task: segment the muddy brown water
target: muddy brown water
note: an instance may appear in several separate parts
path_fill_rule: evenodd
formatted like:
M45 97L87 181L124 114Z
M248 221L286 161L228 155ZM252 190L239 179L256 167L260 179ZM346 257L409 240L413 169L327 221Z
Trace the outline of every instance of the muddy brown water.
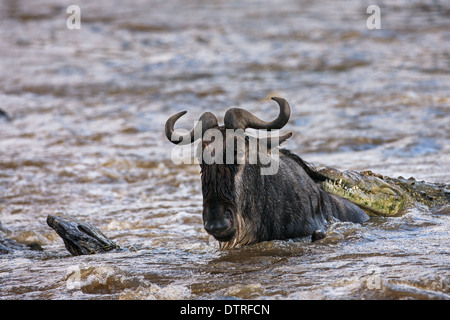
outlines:
M45 251L18 251L0 256L0 299L212 299L227 298L260 299L450 299L450 218L448 209L435 214L422 205L410 209L400 217L374 218L364 224L334 223L324 240L312 243L307 239L268 242L223 252L201 227L202 199L198 166L172 164L172 146L162 133L165 120L178 111L189 110L179 125L189 128L204 110L213 111L222 121L225 110L231 106L247 108L263 119L273 119L279 111L269 96L280 95L291 103L293 116L284 130L294 132L286 146L317 167L328 165L339 169L370 170L385 175L448 183L450 177L450 7L447 1L381 1L381 30L369 30L366 26L368 1L265 1L128 1L124 2L78 1L81 12L81 30L69 30L66 26L68 1L2 1L0 5L0 106L13 120L0 119L0 236L25 243L38 242ZM134 248L126 252L74 257L65 250L62 240L46 224L47 214L64 213L96 225L119 245Z

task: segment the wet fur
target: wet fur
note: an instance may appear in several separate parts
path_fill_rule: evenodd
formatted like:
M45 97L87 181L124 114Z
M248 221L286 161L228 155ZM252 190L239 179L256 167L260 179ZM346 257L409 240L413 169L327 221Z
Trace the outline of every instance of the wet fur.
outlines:
M285 149L279 149L280 164L278 173L274 175L260 175L260 164L251 165L247 164L201 164L202 189L204 201L204 207L207 202L216 201L228 204L234 207L233 223L236 233L230 241L221 242L221 248L229 248L264 241L279 239L288 239L311 235L318 229L323 229L331 216L343 221L364 222L369 218L362 209L347 200L330 194L321 189L319 182L326 180L326 177L319 173L310 165L296 155ZM235 178L238 171L241 176L238 180L238 186ZM203 141L202 149L208 144Z

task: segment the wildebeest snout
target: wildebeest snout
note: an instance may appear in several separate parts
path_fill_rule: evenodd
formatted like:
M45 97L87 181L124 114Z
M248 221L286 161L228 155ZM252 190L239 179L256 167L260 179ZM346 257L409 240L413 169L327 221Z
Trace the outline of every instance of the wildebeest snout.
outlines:
M233 237L234 233L232 211L227 205L217 202L212 202L214 203L204 205L203 216L204 227L206 231L220 241L228 241Z
M228 221L225 219L219 219L221 220L217 220L210 222L205 222L204 226L206 231L210 234L214 235L215 234L219 234L228 229L231 225L230 221Z

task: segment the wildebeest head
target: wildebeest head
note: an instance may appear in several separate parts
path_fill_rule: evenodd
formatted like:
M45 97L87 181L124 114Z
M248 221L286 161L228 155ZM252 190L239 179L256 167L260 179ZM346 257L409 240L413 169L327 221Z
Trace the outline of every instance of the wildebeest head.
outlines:
M165 127L166 136L172 143L184 145L191 143L198 139L202 139L198 152L200 162L203 199L203 222L205 230L223 243L251 243L254 239L244 239L251 236L256 233L242 229L255 227L255 224L249 223L243 220L251 220L253 217L243 217L241 210L246 183L252 184L252 181L245 181L247 177L243 177L244 167L249 166L254 166L259 169L268 163L261 164L261 159L271 157L267 155L277 146L290 137L291 132L281 137L257 138L243 134L246 128L269 130L280 129L286 125L290 116L290 107L287 101L281 98L273 97L272 99L278 103L280 110L279 116L275 120L268 122L261 120L249 112L239 108L232 108L227 111L224 117L224 125L219 127L217 117L210 112L206 112L201 116L194 129L185 135L179 135L174 132L175 122L187 112L185 111L175 114L167 120ZM257 186L250 186L257 189Z

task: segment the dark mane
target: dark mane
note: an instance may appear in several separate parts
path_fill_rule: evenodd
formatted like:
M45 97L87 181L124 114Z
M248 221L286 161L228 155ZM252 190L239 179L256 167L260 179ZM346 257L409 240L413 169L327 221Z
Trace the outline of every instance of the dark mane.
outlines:
M327 180L328 178L316 171L316 169L310 164L306 162L296 155L291 152L290 150L284 149L280 149L279 151L286 156L289 157L299 164L305 171L311 179L316 182L321 182Z
M221 164L223 165L213 164L208 165L206 164L201 164L201 171L202 191L204 199L208 200L213 199L225 201L231 204L234 204L234 195L235 193L234 178L236 170L236 165L231 165Z

